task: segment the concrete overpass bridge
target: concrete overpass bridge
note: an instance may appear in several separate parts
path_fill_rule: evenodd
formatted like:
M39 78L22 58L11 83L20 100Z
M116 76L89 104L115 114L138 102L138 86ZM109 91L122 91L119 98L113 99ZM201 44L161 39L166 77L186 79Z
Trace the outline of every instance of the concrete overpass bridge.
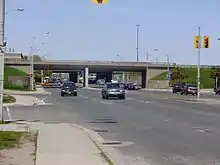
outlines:
M147 64L148 66L148 77L149 75L148 79L157 75L163 72L167 69L167 64L165 63L155 63L139 62L135 62L113 61L89 61L69 60L44 60L46 61L42 61L34 62L34 70L49 70L61 72L69 72L70 74L70 79L75 80L77 79L77 72L80 71L84 71L85 78L88 74L88 72L93 73L97 73L98 78L103 78L104 75L109 82L112 78L112 74L114 71L135 72L140 72L141 74L141 81L142 87L146 87L146 74ZM10 62L8 61L4 64L27 72L29 72L30 68L30 61ZM170 68L176 67L176 64L170 64Z

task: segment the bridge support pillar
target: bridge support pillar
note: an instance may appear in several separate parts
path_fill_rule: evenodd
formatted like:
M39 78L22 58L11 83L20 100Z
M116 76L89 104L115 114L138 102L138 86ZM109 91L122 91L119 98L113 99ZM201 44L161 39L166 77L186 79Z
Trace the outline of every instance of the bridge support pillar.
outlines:
M85 89L86 88L88 88L89 80L89 69L87 66L85 69L83 79L84 77L84 81L83 81Z
M141 72L141 78L142 82L141 80L142 84L141 83L142 87L142 88L146 88L147 86L147 73L146 68L145 70Z
M73 82L77 83L78 75L78 73L76 72L70 72L69 75L69 80Z

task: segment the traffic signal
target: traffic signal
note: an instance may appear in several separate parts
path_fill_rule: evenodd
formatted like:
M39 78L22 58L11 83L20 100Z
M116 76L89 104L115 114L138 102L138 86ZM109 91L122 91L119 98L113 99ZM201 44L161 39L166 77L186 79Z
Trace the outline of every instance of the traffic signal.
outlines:
M92 0L93 3L100 4L104 4L108 2L108 0Z
M199 48L200 44L199 41L200 43L200 37L199 36L195 36L194 39L194 48Z
M209 48L209 36L204 36L204 48Z

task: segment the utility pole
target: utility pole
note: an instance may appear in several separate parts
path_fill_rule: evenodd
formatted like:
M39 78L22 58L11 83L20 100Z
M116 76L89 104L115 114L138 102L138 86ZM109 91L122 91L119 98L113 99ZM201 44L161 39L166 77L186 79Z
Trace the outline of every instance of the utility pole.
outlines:
M34 42L36 38L37 37L32 37L32 39L30 51L30 79L31 89L33 92L34 88Z
M197 63L198 61L197 68L197 99L200 99L200 54L201 44L201 40L200 27L198 27L198 35L199 39L198 46L198 54L197 61L198 59Z
M168 82L168 90L169 92L170 80L170 63L169 56L170 55L166 54L167 60L167 68Z
M149 67L149 57L150 55L147 51L146 58L146 63L147 61L146 68L146 87L148 90L149 76L149 71L148 73Z
M139 29L140 25L138 23L136 26L136 38L137 36L136 41L136 59L138 63L139 61Z
M1 121L3 121L3 99L4 93L3 95L4 91L4 48L5 44L4 41L5 25L5 0L0 0L0 60L1 64L0 69L0 84L1 82L0 87L0 113Z

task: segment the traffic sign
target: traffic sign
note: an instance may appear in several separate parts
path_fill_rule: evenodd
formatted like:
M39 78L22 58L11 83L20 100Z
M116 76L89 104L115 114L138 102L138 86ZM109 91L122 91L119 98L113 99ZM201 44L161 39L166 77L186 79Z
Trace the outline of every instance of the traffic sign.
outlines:
M166 74L166 80L170 80L170 71L167 71Z

